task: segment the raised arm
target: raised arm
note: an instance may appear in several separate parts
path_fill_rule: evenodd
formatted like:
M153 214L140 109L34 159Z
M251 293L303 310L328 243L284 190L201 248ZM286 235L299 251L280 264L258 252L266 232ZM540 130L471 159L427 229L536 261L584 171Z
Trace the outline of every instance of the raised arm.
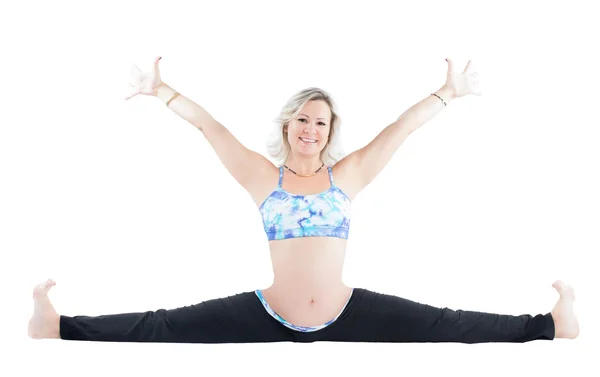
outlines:
M157 97L174 112L200 130L210 144L225 167L239 184L251 193L258 183L264 181L265 175L276 169L270 161L260 154L250 150L239 142L228 129L218 122L203 108L162 81L158 64L161 58L157 56L151 72L142 72L135 65L132 67L130 84L135 90L124 99L128 100L140 94Z
M352 182L349 188L355 195L370 183L381 171L387 164L404 141L411 133L434 117L454 99L470 94L481 95L477 87L478 82L477 73L470 72L471 60L461 74L453 71L452 61L448 58L448 73L446 83L438 90L411 107L399 116L397 120L386 127L368 144L352 153L339 162L341 175L348 177L347 181Z
M200 130L214 150L225 167L239 184L248 190L265 177L263 173L274 166L270 161L260 154L249 149L239 142L229 130L210 115L206 110L196 103L178 92L163 82L157 89L156 97L166 104L170 100L168 107L178 115Z

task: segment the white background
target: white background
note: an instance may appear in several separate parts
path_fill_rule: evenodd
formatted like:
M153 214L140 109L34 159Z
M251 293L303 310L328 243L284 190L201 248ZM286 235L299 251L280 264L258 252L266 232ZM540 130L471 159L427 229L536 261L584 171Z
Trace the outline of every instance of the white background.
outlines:
M355 371L361 374L480 376L533 375L590 375L597 365L591 358L598 333L596 264L592 262L599 250L599 75L596 57L598 28L590 1L555 6L547 2L492 3L466 2L415 2L402 6L389 2L254 2L124 2L120 4L77 2L14 2L2 10L2 70L0 154L0 231L3 344L3 368L18 368L3 375L104 376L236 374L255 370L265 375L338 375ZM461 72L470 58L480 77L483 96L460 97L407 139L384 170L355 200L344 275L345 283L449 308L512 314L543 314L551 310L559 295L550 285L558 278L575 287L581 330L579 339L510 344L369 344L349 343L206 345L99 343L28 339L26 329L32 310L32 286L50 277L58 282L49 294L59 314L94 315L172 308L270 285L272 274L267 242L256 206L221 164L201 133L154 98L141 95L127 102L129 72L133 63L148 71L155 56L164 56L160 64L163 81L204 107L248 147L266 155L265 140L281 107L294 92L313 85L331 92L341 111L345 151L349 152L366 144L404 111L444 85L449 57Z

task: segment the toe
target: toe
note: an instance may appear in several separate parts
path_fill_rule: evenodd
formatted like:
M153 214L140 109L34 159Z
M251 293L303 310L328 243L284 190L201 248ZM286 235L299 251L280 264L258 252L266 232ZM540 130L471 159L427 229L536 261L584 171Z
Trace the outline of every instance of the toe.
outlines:
M553 286L557 291L562 299L574 299L575 293L574 295L574 291L572 287L559 280L553 284Z
M56 284L53 280L49 279L48 279L44 285L43 289L44 293L46 293Z
M45 281L45 282L37 284L34 288L33 295L36 296L45 295L49 291L52 286L56 285L56 283L51 279L49 279Z
M552 286L553 286L555 289L560 290L564 289L565 285L561 280L558 280L554 282Z

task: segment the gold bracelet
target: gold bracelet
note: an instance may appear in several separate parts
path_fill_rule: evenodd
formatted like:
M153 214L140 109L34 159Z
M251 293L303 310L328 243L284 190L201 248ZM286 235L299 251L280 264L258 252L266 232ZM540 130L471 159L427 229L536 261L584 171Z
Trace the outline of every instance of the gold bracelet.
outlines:
M179 95L181 94L179 92L175 92L171 98L166 102L166 106L168 107L170 102Z

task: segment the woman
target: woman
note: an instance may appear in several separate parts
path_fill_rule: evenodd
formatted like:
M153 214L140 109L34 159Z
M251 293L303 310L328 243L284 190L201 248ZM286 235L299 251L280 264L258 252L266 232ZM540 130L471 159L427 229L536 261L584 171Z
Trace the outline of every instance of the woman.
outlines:
M573 338L578 337L578 322L573 311L574 294L572 288L558 281L553 284L560 297L552 311L546 314L515 316L438 308L361 288L348 287L342 281L342 269L351 216L350 204L357 194L376 177L409 134L432 118L453 100L471 94L479 95L477 73L472 73L470 60L462 74L454 72L452 60L448 60L447 81L439 90L410 108L364 147L344 157L338 155L340 122L334 102L325 91L313 87L300 91L289 100L279 115L275 136L269 144L269 154L284 163L278 168L266 158L246 148L232 134L201 107L161 81L157 58L150 73L133 71L132 85L136 89L126 100L140 94L158 97L170 109L199 129L207 139L228 171L250 193L262 216L265 232L269 242L274 274L273 284L268 288L205 301L198 304L174 309L90 317L58 315L46 294L55 283L51 280L34 287L34 313L29 323L29 336L33 338L57 338L74 340L144 342L191 342L204 343L349 341L358 342L524 342L538 339Z

